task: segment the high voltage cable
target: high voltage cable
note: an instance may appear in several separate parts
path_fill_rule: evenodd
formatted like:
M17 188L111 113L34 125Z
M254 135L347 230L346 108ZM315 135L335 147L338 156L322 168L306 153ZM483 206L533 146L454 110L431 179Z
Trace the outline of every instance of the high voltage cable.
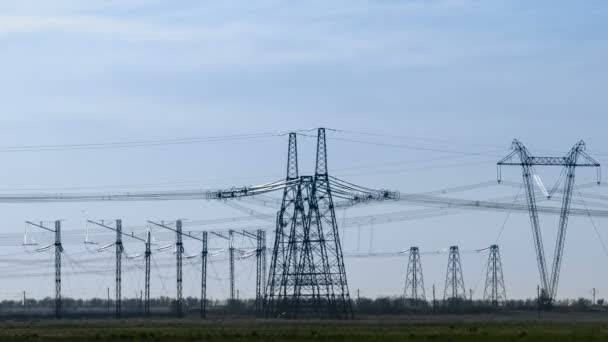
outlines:
M168 145L189 144L241 140L256 139L282 136L287 133L282 132L274 132L270 133L262 133L240 134L220 136L198 137L171 139L143 140L116 142L88 143L62 144L36 145L6 146L0 146L0 152L22 152L45 151L80 150L101 149L109 149Z
M452 145L455 144L472 146L487 147L501 149L503 149L503 146L497 145L484 144L476 143L466 143L461 141L457 141L453 140L424 137L425 138L401 135L388 134L375 132L365 131L351 130L335 129L331 131L353 134L369 136L381 137L386 138L394 138L404 140L417 140L422 141L433 142L443 144L448 144Z
M608 256L608 248L605 243L594 221L592 216L588 215L588 217L596 235L603 249L604 253ZM574 185L586 208L586 205L583 197L580 192L580 191L575 183Z
M504 149L484 152L471 152L451 150L434 148L428 147L399 144L379 142L370 141L355 139L344 138L336 137L328 137L328 139L349 142L386 147L401 148L413 150L417 150L429 152L436 152L443 153L464 155L477 156L489 156L493 157L500 158L500 155L495 154L492 152L497 152L504 151Z

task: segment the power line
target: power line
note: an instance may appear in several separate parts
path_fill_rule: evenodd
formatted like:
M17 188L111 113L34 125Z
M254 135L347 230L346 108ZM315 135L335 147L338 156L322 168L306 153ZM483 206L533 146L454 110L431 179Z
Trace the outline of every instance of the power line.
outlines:
M240 134L220 136L197 137L170 139L143 140L108 142L92 143L83 143L61 144L21 145L0 147L0 152L27 152L50 151L83 150L112 149L157 146L192 144L229 141L258 139L281 136L286 133L280 132L273 132L271 133L260 133Z

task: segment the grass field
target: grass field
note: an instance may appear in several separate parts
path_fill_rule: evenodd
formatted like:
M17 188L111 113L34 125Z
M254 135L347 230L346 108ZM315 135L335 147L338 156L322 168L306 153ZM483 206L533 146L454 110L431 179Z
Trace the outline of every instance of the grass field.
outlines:
M486 322L482 323L466 322L412 322L400 319L385 321L369 320L349 322L218 321L197 322L193 321L81 321L58 322L50 321L28 322L0 322L0 341L37 341L41 340L72 341L268 341L457 341L608 341L608 321L546 322Z

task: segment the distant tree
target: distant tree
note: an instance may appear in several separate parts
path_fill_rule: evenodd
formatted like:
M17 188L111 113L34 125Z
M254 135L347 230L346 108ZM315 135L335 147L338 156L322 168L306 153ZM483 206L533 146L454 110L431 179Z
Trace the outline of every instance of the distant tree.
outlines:
M590 299L580 297L580 298L577 299L574 305L575 306L581 309L590 307L592 303Z
M541 308L547 310L547 309L551 309L553 305L553 303L552 299L548 293L545 289L542 289L540 293L540 297L539 299Z

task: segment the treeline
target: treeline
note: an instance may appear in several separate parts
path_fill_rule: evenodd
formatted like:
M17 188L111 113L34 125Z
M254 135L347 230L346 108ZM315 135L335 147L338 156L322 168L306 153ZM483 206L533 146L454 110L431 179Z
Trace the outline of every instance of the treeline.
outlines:
M608 306L603 299L599 299L594 305L590 299L585 298L571 299L563 299L552 302L544 301L539 302L537 299L511 300L499 303L491 303L486 301L457 299L430 301L414 301L405 299L401 297L380 297L375 299L367 298L352 299L353 310L356 315L390 315L448 313L480 313L500 311L537 311L539 307L543 310L568 311L608 310ZM208 300L206 304L207 313L211 316L226 316L231 315L252 316L256 314L256 303L252 298L243 300ZM55 308L55 299L48 297L43 299L7 300L0 301L0 314L35 313L52 313ZM62 311L66 313L86 313L113 314L115 309L115 301L100 298L84 299L62 298ZM172 298L166 297L150 298L151 313L170 314L176 312L176 301ZM123 313L144 314L144 305L141 298L126 298L122 300ZM184 298L183 306L185 314L196 314L200 313L201 304L199 299L192 297Z
M502 311L536 311L540 309L544 311L560 311L564 312L571 311L608 310L608 306L603 299L598 300L594 305L591 300L585 298L571 299L563 299L551 302L546 300L530 299L509 300L501 302L495 303L479 300L450 299L445 301L443 300L432 301L410 300L399 297L381 297L376 299L362 298L353 301L355 312L361 314L368 315L388 315L436 313L480 313Z

